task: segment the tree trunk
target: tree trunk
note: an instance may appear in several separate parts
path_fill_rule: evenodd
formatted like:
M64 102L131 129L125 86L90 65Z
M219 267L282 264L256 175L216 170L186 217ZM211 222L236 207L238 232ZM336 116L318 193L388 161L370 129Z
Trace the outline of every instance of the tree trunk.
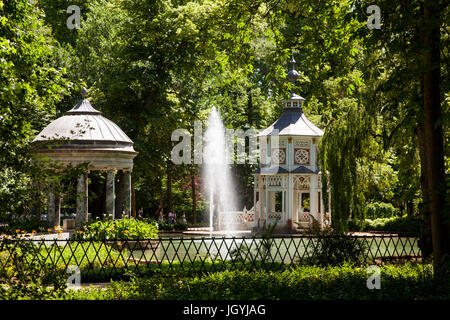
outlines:
M135 198L134 183L132 178L131 180L131 208L132 212L131 213L133 218L136 218L136 205Z
M195 176L195 170L196 169L192 168L191 173L191 188L192 206L193 224L196 225L197 221L197 208L196 195Z
M158 181L160 202L160 207L162 210L163 206L163 197L162 180L162 174L160 174L159 177Z
M251 90L251 88L247 88L247 94L248 98L247 105L247 119L249 124L252 125L253 125L253 108L254 110L253 104Z
M433 249L432 243L431 226L431 219L429 206L428 191L428 181L426 178L426 154L427 156L426 148L423 123L419 123L417 126L417 134L419 145L420 164L421 168L420 183L421 187L422 199L422 205L420 209L421 216L423 217L424 223L422 230L422 235L419 244L420 244L420 248L424 257L427 258L431 256ZM423 109L423 103L422 106Z
M424 2L424 46L425 50L424 57L424 73L423 77L424 91L424 129L425 143L427 147L426 176L429 189L428 197L429 195L430 204L433 252L433 261L435 272L439 272L444 271L445 262L444 260L450 253L449 228L448 217L445 216L445 176L443 142L442 126L441 121L440 82L440 13L439 2L434 2L429 0Z
M172 171L171 166L169 163L167 166L167 179L166 183L167 189L166 188L167 195L166 193L167 201L167 208L168 212L172 212Z

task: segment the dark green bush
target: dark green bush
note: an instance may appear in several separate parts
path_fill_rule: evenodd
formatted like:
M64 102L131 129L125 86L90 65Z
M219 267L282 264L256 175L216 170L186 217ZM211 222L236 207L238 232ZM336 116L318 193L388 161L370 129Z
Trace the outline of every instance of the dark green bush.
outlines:
M29 299L33 300L50 299L60 299L65 297L67 284L66 281L68 276L64 270L59 270L51 263L42 261L34 258L41 253L39 247L30 242L23 241L16 244L15 249L9 259L9 264L3 266L0 276L0 300L6 300ZM0 249L0 255L8 254Z
M360 262L364 261L364 258L367 248L363 241L355 237L343 235L325 235L318 238L315 248L308 248L311 252L310 257L305 261L309 264L321 266L326 266L330 265L334 266L341 265L347 262Z
M152 239L156 238L158 231L158 224L153 221L146 221L128 218L117 220L111 220L90 222L79 227L74 235L75 239L92 239L96 240L119 239Z
M364 261L367 249L365 242L353 236L340 233L337 233L330 228L321 229L317 227L318 228L312 228L309 233L316 239L314 245L311 245L306 248L307 254L306 256L299 257L299 261L308 263L306 264L324 266L333 265L335 266L343 264L347 262L351 262L355 263Z
M394 217L399 215L399 210L389 203L377 202L373 202L375 203L368 203L364 209L364 214L365 218L371 219L386 218Z
M361 219L348 219L348 231L373 231L388 232L397 233L420 234L423 223L421 219L405 216L401 217L383 218L373 220L369 219L359 220Z
M180 276L154 276L150 278L143 278L133 277L129 283L115 282L105 290L91 289L72 291L70 295L72 299L138 299L211 300L228 300L285 299L316 300L330 299L335 300L400 299L445 299L450 297L450 284L449 279L440 280L434 279L431 266L414 264L381 266L381 290L369 290L366 286L368 275L366 267L353 267L347 264L337 267L298 266L281 272L263 271L225 271L190 277Z
M173 224L169 224L168 222L158 222L159 229L163 231L174 231L172 230L179 231L183 231L187 230L188 227L187 224L182 224L184 223L177 222Z
M49 226L49 224L47 221L43 221L33 216L28 216L26 217L11 218L6 225L0 227L0 234L2 233L11 235L23 233L41 232L45 232Z

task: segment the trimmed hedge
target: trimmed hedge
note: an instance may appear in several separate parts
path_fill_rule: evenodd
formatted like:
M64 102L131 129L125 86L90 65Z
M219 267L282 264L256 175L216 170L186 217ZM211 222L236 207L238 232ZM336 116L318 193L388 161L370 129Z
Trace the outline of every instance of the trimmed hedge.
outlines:
M400 217L382 218L371 220L373 219L366 219L362 220L358 219L348 219L348 231L378 231L382 232L405 233L419 235L422 229L423 223L420 219L410 217L406 216Z
M372 203L368 203L364 209L364 217L368 219L389 218L397 216L399 216L399 209L395 208L392 204L388 203L379 202L376 202Z
M380 267L381 285L381 290L371 290L367 288L367 278L373 273L368 273L366 268L354 267L347 265L336 267L315 267L301 266L281 272L259 271L229 271L212 273L202 276L188 277L176 276L172 277L156 276L149 278L142 278L132 277L131 282L114 282L105 289L92 288L70 291L66 298L73 299L89 300L94 299L132 299L211 300L227 300L282 299L321 300L325 299L342 300L393 299L401 300L426 299L450 299L450 281L448 277L440 280L433 278L431 265L407 264L405 265L391 265Z
M75 232L74 237L76 239L89 239L96 240L119 239L155 239L158 233L158 224L155 222L143 221L132 218L125 218L118 220L109 220L90 222L83 225Z

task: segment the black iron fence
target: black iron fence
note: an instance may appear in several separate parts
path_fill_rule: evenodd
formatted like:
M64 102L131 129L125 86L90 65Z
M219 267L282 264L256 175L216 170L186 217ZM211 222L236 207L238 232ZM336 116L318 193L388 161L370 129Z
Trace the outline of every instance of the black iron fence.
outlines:
M14 271L15 265L56 269L63 272L69 268L79 268L85 281L115 278L123 276L129 271L140 275L145 274L150 275L156 272L210 272L227 270L282 269L298 264L321 265L335 265L347 262L359 265L394 263L406 261L421 261L421 254L417 237L390 235L374 235L370 236L305 236L271 237L181 238L130 240L82 240L64 239L42 240L28 239L0 240L0 277L9 277Z

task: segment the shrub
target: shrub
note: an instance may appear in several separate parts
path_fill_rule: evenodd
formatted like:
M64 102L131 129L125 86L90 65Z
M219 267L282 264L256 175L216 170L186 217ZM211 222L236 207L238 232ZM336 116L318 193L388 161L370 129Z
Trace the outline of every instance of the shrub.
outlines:
M367 204L364 210L364 217L369 219L386 218L394 217L399 215L399 210L389 203L377 202L373 202L375 203L371 203Z
M176 222L175 224L170 224L167 222L157 222L159 227L159 230L166 231L174 231L172 230L179 231L183 231L187 230L188 227L187 224L184 224L180 222Z
M348 219L348 227L349 231L376 231L385 232L402 233L406 233L416 235L420 235L423 223L421 219L411 217L404 215L406 216L401 217L381 218L372 220L370 219L366 219L362 220L358 219Z
M65 290L67 285L66 281L67 277L65 270L59 270L51 263L34 258L39 257L40 249L31 242L21 241L16 246L10 258L10 264L4 266L6 272L0 273L0 300L7 299L11 300L24 299L30 299L35 300L46 299L63 298L66 294Z
M152 239L156 238L158 231L158 224L154 222L138 220L131 218L132 219L126 218L119 220L114 220L98 221L82 225L75 233L75 239L94 239L98 240L117 239L125 240L128 239L134 240L143 239Z
M396 299L400 300L450 298L450 286L449 279L437 280L434 276L430 265L413 264L381 266L382 290L369 290L366 285L368 274L365 267L353 267L346 264L338 267L297 266L288 270L274 272L249 270L216 272L192 277L178 275L171 277L161 275L144 278L132 277L131 282L113 282L105 291L97 288L70 291L69 295L73 299L126 299L215 300L233 300L281 299L322 300L326 299L339 300Z
M49 224L47 221L43 221L33 216L28 216L24 217L11 218L7 225L0 227L0 233L4 233L6 234L13 235L22 233L43 232L47 231Z
M310 233L318 238L314 246L308 246L306 249L308 254L305 260L307 264L323 266L334 265L340 265L349 262L357 263L358 262L363 261L366 254L367 248L366 243L362 240L352 236L340 233L337 233L330 228L326 228L322 230L317 228L310 230Z

